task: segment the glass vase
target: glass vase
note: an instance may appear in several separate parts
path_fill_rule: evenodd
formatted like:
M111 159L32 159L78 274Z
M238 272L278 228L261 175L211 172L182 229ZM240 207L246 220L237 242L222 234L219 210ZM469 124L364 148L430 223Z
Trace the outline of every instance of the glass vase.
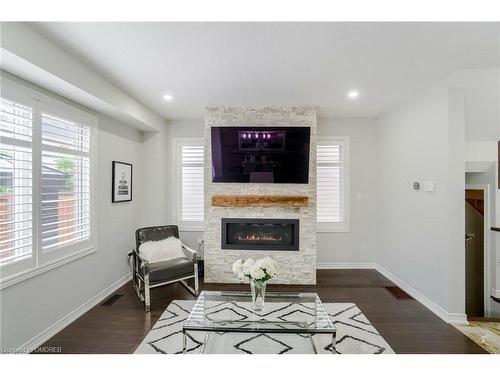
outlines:
M263 311L264 309L265 298L266 286L266 282L261 281L257 281L252 279L250 282L251 291L252 297L252 307L254 311Z

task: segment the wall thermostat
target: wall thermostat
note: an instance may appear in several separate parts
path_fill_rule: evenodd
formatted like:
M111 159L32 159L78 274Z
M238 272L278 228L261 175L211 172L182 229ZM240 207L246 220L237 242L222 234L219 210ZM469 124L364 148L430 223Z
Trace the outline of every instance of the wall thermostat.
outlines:
M414 182L413 185L414 190L420 190L420 183L418 182Z

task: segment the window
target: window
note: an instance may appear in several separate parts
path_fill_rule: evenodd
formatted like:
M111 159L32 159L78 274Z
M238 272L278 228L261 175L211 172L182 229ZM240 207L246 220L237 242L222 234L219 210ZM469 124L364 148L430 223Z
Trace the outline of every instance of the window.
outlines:
M349 167L349 138L341 137L333 138L320 138L317 143L317 221L318 231L334 231L345 232L349 231L349 187L348 183Z
M2 91L0 99L0 270L3 287L44 271L94 249L94 234L92 218L91 189L92 184L91 159L93 128L95 120L92 116L2 77Z
M177 223L180 228L186 230L203 230L204 210L204 152L203 139L175 139L176 147L175 163L177 180L176 187L177 192L176 197L176 208Z
M32 247L33 239L32 182L33 178L32 163L33 107L1 97L0 118L0 239L0 266L21 262L28 264L33 252Z

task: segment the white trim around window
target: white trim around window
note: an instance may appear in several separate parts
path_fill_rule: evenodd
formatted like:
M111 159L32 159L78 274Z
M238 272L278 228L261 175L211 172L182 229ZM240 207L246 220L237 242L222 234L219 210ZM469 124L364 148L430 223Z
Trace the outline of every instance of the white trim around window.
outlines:
M174 200L173 204L176 223L181 231L204 231L204 225L204 145L203 138L199 137L191 138L173 138L173 170L175 174L174 191Z
M317 232L350 232L350 152L349 137L331 136L320 137L317 139L317 166L317 202L319 210L317 216Z
M95 116L16 81L0 76L2 106L7 105L2 111L0 134L2 152L1 157L1 182L3 195L0 225L2 234L0 265L0 290L95 252L97 247L97 225L96 204L97 120ZM23 105L31 112L28 122L14 118L24 115L15 108L10 113L9 104L16 106ZM24 248L21 254L15 249L20 246Z

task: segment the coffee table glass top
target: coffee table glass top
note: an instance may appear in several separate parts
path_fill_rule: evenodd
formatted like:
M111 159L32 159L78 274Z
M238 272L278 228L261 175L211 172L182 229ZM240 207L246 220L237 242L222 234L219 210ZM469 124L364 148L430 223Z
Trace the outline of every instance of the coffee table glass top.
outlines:
M335 333L335 327L331 320L320 299L316 293L266 293L264 310L256 312L252 310L251 296L250 292L237 292L203 291L199 296L191 312L184 325L183 329L187 331L248 332L285 333Z

